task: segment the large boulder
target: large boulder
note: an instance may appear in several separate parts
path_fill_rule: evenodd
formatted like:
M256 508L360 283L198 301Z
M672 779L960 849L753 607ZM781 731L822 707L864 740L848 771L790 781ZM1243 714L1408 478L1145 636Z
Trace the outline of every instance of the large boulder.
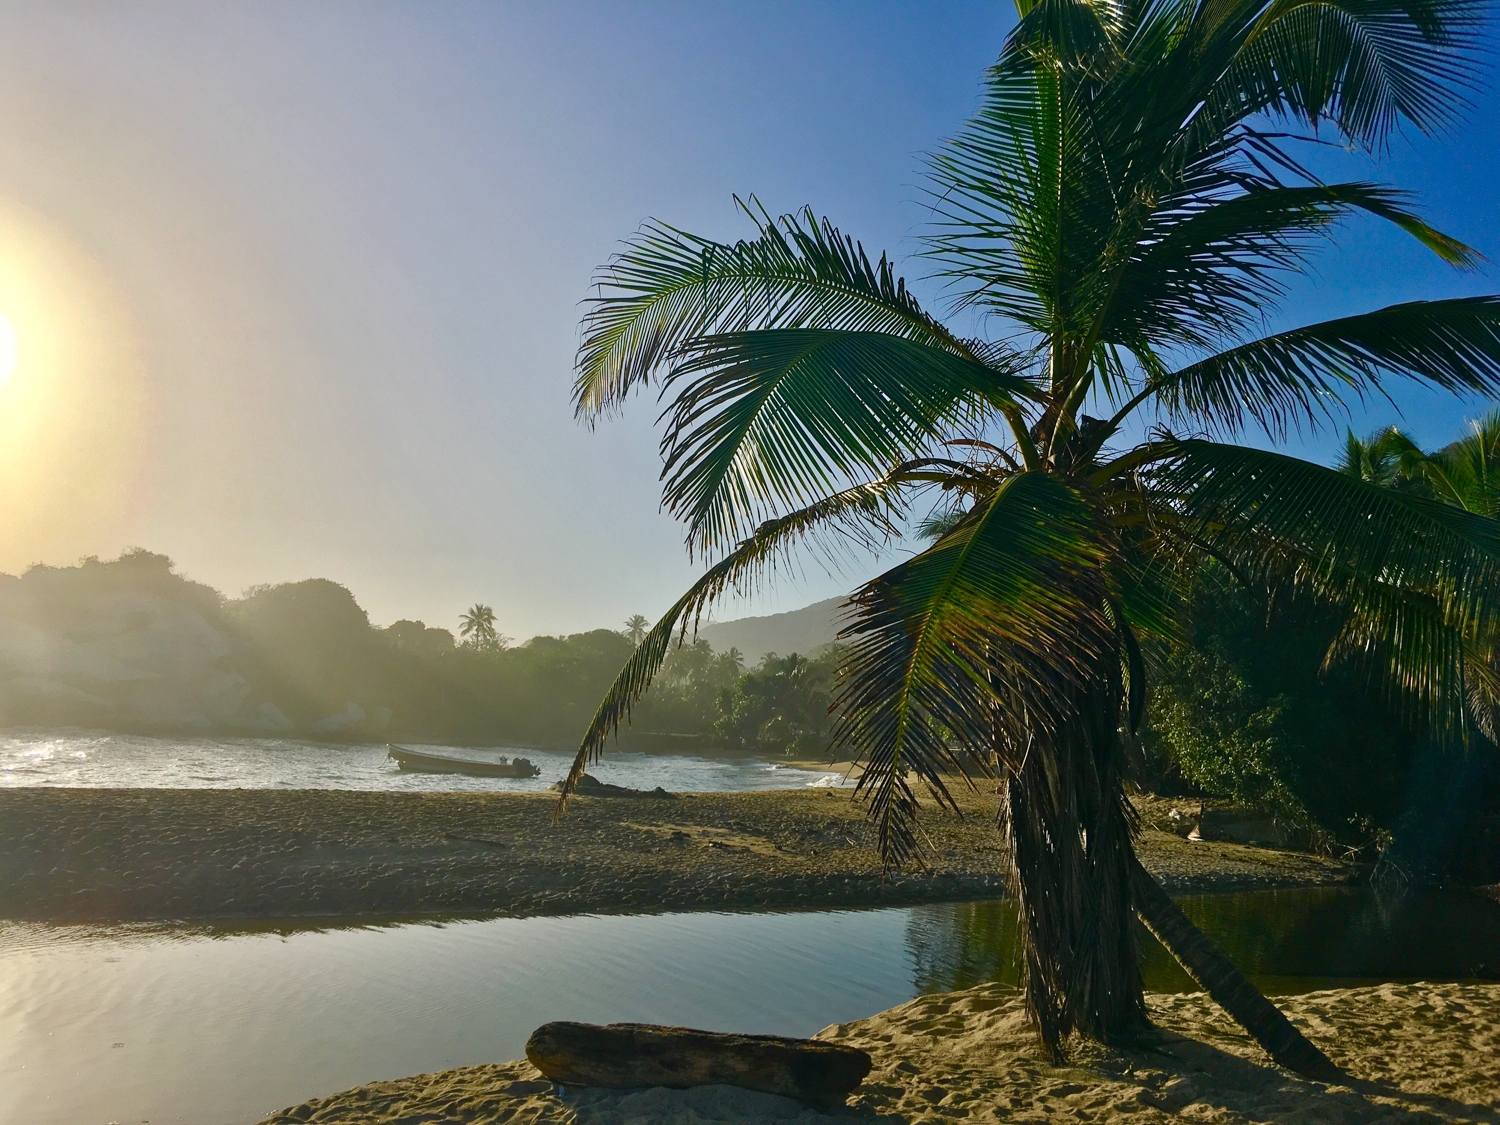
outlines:
M625 1023L606 1026L560 1021L540 1026L526 1044L527 1059L548 1078L562 1086L621 1088L652 1087L684 1088L725 1085L793 1098L813 1106L839 1106L872 1069L871 1057L862 1050L822 1041L759 1035L728 1034L678 1027Z

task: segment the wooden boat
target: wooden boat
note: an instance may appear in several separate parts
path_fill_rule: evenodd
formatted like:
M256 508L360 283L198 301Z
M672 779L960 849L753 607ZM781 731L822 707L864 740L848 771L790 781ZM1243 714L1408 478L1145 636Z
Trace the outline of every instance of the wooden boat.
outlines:
M525 758L501 759L497 763L455 758L414 750L408 747L388 745L389 756L403 771L495 777L530 778L540 775L541 769Z

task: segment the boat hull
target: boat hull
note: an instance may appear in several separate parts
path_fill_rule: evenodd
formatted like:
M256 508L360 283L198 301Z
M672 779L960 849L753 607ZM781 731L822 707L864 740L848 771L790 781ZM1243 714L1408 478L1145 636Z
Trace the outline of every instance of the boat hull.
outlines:
M506 763L495 763L453 758L416 751L405 747L389 746L389 757L394 760L401 771L490 777L529 778L540 775L540 768L527 761L522 760Z

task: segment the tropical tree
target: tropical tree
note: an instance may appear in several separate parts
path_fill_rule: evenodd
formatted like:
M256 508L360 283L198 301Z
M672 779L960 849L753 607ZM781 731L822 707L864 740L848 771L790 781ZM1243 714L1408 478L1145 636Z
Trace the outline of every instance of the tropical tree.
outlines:
M492 607L481 603L477 603L460 617L460 634L467 645L480 651L496 651L504 647L509 639L503 637L498 633L495 623L495 615Z
M1435 452L1424 452L1410 436L1393 425L1362 440L1348 430L1339 469L1346 473L1393 488L1418 487L1438 501L1493 518L1500 517L1500 410L1490 410L1483 418L1471 421L1468 434Z
M638 646L646 636L651 624L650 620L641 614L633 614L624 622L625 628L625 636L633 645Z
M1328 423L1343 396L1369 394L1400 378L1455 392L1500 390L1500 297L1411 302L1253 338L1319 240L1350 214L1390 221L1456 268L1473 264L1475 251L1423 223L1402 191L1372 182L1326 182L1299 164L1293 143L1331 132L1352 146L1382 147L1399 126L1434 129L1458 107L1480 16L1470 0L1234 0L1123 5L1101 0L1019 0L1020 20L987 78L982 109L929 162L936 223L925 250L970 322L994 329L980 340L928 313L893 268L810 211L776 219L748 204L756 236L731 245L651 222L600 272L577 361L576 408L592 421L655 380L665 398L664 505L686 522L689 551L718 560L656 624L623 669L585 736L564 794L630 713L671 645L718 595L760 582L800 540L830 551L887 543L921 497L939 489L937 539L853 593L835 738L867 764L861 783L889 863L917 854L918 787L952 807L949 780L969 761L998 761L1010 881L1021 912L1028 1003L1042 1039L1054 1051L1071 1030L1112 1042L1135 1037L1147 1024L1131 919L1133 909L1279 1061L1324 1076L1333 1068L1196 933L1136 860L1122 744L1147 698L1140 635L1173 633L1187 578L1212 558L1247 583L1296 582L1343 607L1340 644L1386 674L1432 723L1466 723L1462 646L1494 629L1500 601L1500 539L1490 521L1282 454L1227 441L1253 425L1272 436Z

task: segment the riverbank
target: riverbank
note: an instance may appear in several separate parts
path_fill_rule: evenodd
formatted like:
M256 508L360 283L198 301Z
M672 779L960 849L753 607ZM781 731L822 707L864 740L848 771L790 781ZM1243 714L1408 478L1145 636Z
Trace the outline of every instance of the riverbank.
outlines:
M1148 996L1152 1017L1165 1035L1150 1052L1074 1044L1070 1066L1056 1067L1042 1061L1016 989L990 984L954 993L925 996L870 1018L827 1028L817 1037L868 1050L876 1065L848 1103L855 1115L891 1125L959 1119L972 1122L1073 1121L1148 1125L1180 1119L1249 1122L1500 1122L1500 985L1393 984L1277 998L1278 1005L1349 1075L1346 1084L1309 1081L1277 1067L1203 993ZM263 1125L392 1125L399 1121L525 1122L531 1125L619 1125L637 1119L667 1125L707 1121L839 1120L831 1116L774 1117L793 1108L746 1098L724 1087L615 1094L557 1089L526 1062L464 1068L364 1086L274 1114ZM712 1115L736 1102L734 1117Z
M555 825L551 795L301 790L34 789L0 790L0 918L70 921L417 914L556 914L697 909L821 908L911 904L991 898L1003 893L994 795L964 794L962 819L932 810L923 820L930 848L927 870L881 873L863 804L844 789L682 794L663 799L579 797ZM1319 857L1223 843L1193 843L1149 827L1139 843L1142 860L1173 892L1267 889L1349 881L1349 869Z

